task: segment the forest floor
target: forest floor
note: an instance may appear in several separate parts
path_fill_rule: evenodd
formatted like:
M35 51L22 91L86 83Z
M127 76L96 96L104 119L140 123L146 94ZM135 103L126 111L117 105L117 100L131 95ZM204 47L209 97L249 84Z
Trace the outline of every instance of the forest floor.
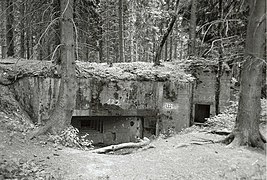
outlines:
M11 131L7 128L2 126L0 128L0 180L5 179L35 179L81 179L88 180L93 179L136 180L162 180L185 179L191 180L198 179L216 180L221 179L245 179L249 180L254 179L266 179L266 155L264 151L245 147L234 148L218 143L213 143L201 145L187 144L194 141L201 142L204 138L215 141L226 137L222 136L195 130L190 132L178 134L168 138L161 137L151 142L151 148L142 150L128 149L128 151L121 151L121 153L97 154L82 150L58 146L46 141L47 137L43 136L29 142L22 134Z

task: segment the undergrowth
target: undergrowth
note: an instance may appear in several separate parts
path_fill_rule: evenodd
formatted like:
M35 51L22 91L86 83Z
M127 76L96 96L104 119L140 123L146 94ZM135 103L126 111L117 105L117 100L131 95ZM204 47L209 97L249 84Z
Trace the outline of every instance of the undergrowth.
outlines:
M221 131L230 132L234 129L235 123L236 118L238 109L238 102L236 101L232 101L229 103L231 103L223 112L217 115L206 119L206 122L199 126L194 125L188 128L184 129L181 133L186 133L196 131L205 131L209 132L214 131ZM262 110L261 113L261 117L260 122L262 123L266 123L267 119L267 100L265 99L261 99L261 106Z
M93 141L86 138L89 134L86 133L85 135L81 136L79 134L79 130L76 128L72 126L69 126L69 127L65 129L58 135L49 135L49 141L51 141L57 145L62 145L66 147L79 148L79 149L88 150L86 149L91 148L94 146L92 145Z

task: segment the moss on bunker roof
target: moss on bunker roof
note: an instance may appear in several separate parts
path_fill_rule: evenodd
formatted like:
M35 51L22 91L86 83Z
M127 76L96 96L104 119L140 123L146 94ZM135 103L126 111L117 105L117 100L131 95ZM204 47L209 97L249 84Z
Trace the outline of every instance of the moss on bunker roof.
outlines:
M190 81L194 79L190 74L186 74L182 68L178 64L170 63L163 63L162 66L153 66L153 63L142 62L124 63L114 63L111 67L106 63L92 63L78 62L77 64L79 68L80 72L79 71L79 76L84 77L94 77L107 78L113 80L119 79L120 80L127 80L150 81L164 81L171 80Z
M183 68L177 63L167 62L162 64L162 66L153 66L153 63L142 62L124 63L115 63L111 66L106 63L94 63L82 62L76 61L76 71L77 77L82 78L94 78L105 79L113 81L118 80L125 80L148 81L162 81L175 80L188 82L194 79L190 74L185 73ZM12 75L16 75L18 77L36 76L53 77L59 76L60 74L56 65L48 61L7 59L5 59L0 61L0 68L5 72L12 76Z

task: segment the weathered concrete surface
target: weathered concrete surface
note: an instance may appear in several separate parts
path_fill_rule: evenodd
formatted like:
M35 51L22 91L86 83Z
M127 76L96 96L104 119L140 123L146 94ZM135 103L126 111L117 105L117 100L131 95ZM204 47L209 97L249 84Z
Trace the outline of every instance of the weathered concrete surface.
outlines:
M176 63L166 63L162 66L155 66L151 63L138 62L134 63L116 63L111 67L105 63L96 64L96 63L77 62L76 72L78 83L76 107L73 116L76 117L99 117L103 119L103 127L120 127L115 133L120 131L121 127L115 123L122 124L129 117L141 118L142 124L142 132L144 136L150 136L151 134L168 133L173 131L177 132L193 123L194 119L196 106L202 105L208 106L207 113L209 117L215 115L216 67L216 61L212 61L200 60L200 63L194 60L188 64L184 62L180 65ZM11 84L10 86L16 96L16 98L34 121L41 123L48 119L50 110L54 108L58 95L60 80L60 68L54 65L50 62L18 60L13 60L0 65L0 78L5 80L0 82L5 85ZM220 99L219 104L222 112L230 100L230 83L231 75L225 70L221 80ZM126 140L132 132L127 129L128 135L124 137ZM112 117L110 121L104 121L108 117ZM99 132L94 135L100 138ZM115 118L117 122L112 123ZM185 69L189 73L184 73Z
M213 116L215 115L215 88L216 78L215 74L210 71L205 71L199 70L197 73L197 77L196 86L194 90L194 105L197 104L203 104L210 105L210 115ZM194 108L192 109L195 109L195 105Z
M49 111L54 108L58 95L59 89L60 79L56 78L33 77L25 77L15 82L12 86L16 98L22 105L34 122L42 123L40 121L45 120L49 118Z
M163 89L163 102L161 110L163 130L166 134L170 131L178 132L182 130L184 128L189 127L190 122L191 108L192 102L191 104L193 94L192 93L192 83L184 82L168 82L164 84Z
M146 81L142 82L136 81L109 81L94 79L79 79L77 96L77 100L76 109L73 116L142 116L157 115L158 108L161 102L158 96L158 88L164 84L160 82Z
M230 103L231 91L230 93L231 79L232 77L231 72L227 71L224 71L222 76L221 78L221 82L219 103L220 111L223 112L227 107L227 105L228 107Z
M91 138L98 142L123 142L132 141L138 137L140 138L144 135L149 136L158 132L168 133L171 130L177 132L184 128L189 126L190 120L190 113L192 97L192 83L188 82L176 81L173 82L169 81L164 82L148 81L125 81L121 80L113 81L103 79L91 78L79 78L78 83L76 107L73 116L76 117L101 117L103 122L103 130L101 133L98 131L91 131ZM54 108L57 98L59 89L60 79L56 78L42 77L25 77L13 84L13 88L17 99L28 111L33 120L40 123L49 117L50 110ZM128 126L132 120L135 125L139 123L138 127L132 126ZM80 127L79 122L76 122L76 126ZM141 121L138 123L138 118Z
M193 96L193 116L195 116L196 104L205 105L210 105L210 116L214 116L216 111L215 107L216 105L215 95L216 91L216 66L214 65L211 65L207 66L199 66L195 68L193 73L196 78L196 83L194 89ZM231 74L228 70L224 70L220 80L220 87L219 106L220 112L224 111L227 106L229 105L230 97L230 88Z
M197 80L195 86L193 82L173 81L160 82L152 81L126 81L122 80L112 81L104 79L94 78L79 78L78 83L76 107L73 116L96 117L94 116L105 117L124 117L124 119L108 121L102 127L121 127L117 125L127 121L127 117L142 117L143 124L142 133L148 136L158 133L165 133L178 132L192 124L195 113L196 104L210 105L210 116L215 116L215 91L216 75L213 71L200 69L197 73ZM23 106L33 120L40 123L49 117L50 110L54 108L57 99L60 81L60 78L38 77L25 77L14 83L13 87L16 97ZM221 79L220 108L222 111L227 106L230 99L230 74L225 72ZM123 129L122 127L111 133L116 133L116 142L125 142L129 140L129 137L132 132L127 129L128 135L120 135L124 133L119 131ZM104 142L104 138L110 140L111 135L91 132L97 142ZM124 140L120 139L119 136L124 137Z
M89 134L88 138L92 140L96 144L100 143L109 144L113 144L134 141L139 138L143 138L143 122L142 118L138 117L125 117L117 116L113 117L107 116L100 116L90 117L86 116L86 117L75 116L72 120L72 125L77 128L80 129L80 134L82 135ZM87 126L82 126L83 122L87 122Z

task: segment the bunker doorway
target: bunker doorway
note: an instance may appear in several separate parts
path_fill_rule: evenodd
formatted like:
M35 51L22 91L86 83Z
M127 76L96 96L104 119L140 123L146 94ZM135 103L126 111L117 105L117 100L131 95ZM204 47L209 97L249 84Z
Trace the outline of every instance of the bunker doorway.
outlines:
M195 104L195 115L194 122L201 123L203 123L207 120L204 118L209 118L210 116L210 105L199 104Z

